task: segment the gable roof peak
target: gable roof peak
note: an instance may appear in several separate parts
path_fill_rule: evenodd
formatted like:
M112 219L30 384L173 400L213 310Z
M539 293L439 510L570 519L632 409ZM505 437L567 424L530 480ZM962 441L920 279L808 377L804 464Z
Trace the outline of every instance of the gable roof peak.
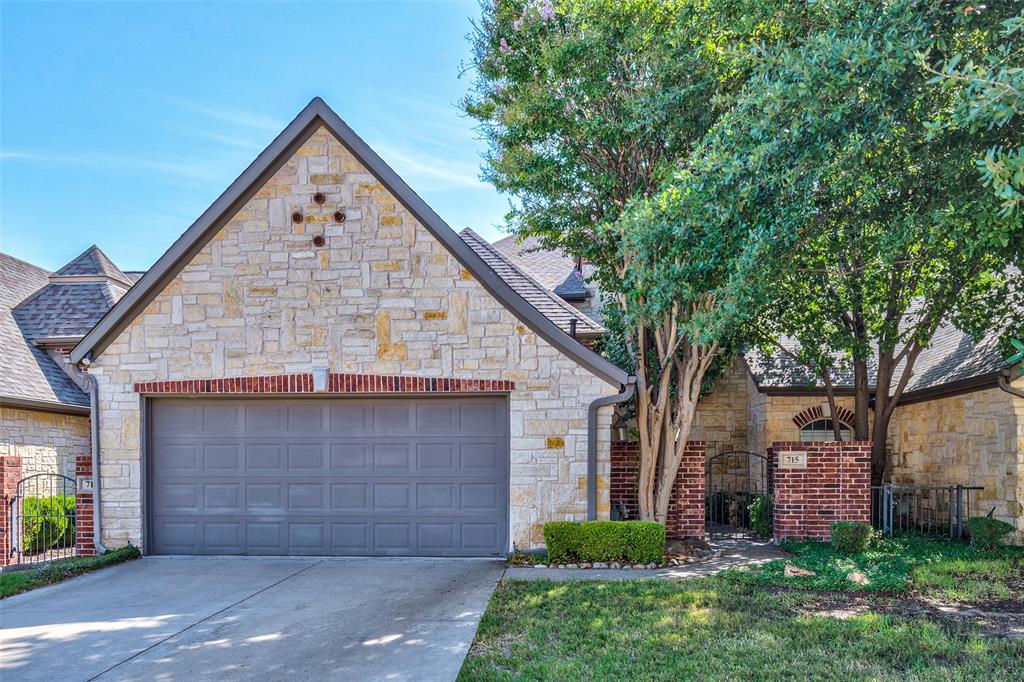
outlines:
M530 304L506 282L431 208L318 96L314 98L203 213L89 332L71 352L70 360L75 363L98 356L197 254L320 127L325 127L429 233L447 249L486 290L537 334L579 364L612 385L623 386L630 380L626 372L578 343Z

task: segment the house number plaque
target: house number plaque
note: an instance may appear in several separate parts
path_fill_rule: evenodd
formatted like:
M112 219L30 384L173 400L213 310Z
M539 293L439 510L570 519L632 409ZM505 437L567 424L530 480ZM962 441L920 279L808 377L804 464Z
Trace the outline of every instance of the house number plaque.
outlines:
M780 458L779 467L785 469L803 469L807 468L807 451L791 451L780 453Z

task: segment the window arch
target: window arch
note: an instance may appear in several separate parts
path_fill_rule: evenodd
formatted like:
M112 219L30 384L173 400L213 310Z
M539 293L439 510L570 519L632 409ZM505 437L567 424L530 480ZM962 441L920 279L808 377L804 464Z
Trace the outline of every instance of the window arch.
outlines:
M821 418L807 423L800 428L800 441L834 441L835 437L833 420L829 418ZM840 421L839 423L841 440L845 441L852 440L852 430L850 426Z
M827 405L818 405L804 410L793 417L793 422L799 429L800 441L835 441L832 416ZM852 425L854 421L854 414L851 410L837 405L836 416L840 426L840 435L842 440L853 440Z

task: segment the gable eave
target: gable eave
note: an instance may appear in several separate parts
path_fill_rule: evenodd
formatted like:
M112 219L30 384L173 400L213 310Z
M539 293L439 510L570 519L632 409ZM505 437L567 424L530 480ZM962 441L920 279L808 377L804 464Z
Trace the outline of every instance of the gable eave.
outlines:
M312 100L298 115L186 231L83 338L69 355L73 364L98 357L105 349L254 195L321 126L326 127L408 211L460 262L488 292L532 330L574 361L613 386L624 386L629 376L615 365L578 343L528 303L494 272L381 158L318 96Z

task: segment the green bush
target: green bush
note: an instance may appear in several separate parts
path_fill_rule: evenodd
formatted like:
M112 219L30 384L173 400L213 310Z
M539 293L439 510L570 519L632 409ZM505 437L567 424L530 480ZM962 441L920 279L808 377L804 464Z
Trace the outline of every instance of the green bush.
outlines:
M550 563L626 561L633 563L660 562L664 556L665 544L665 529L660 523L644 521L591 521L587 522L549 522L544 524L544 537Z
M773 501L772 496L758 496L748 507L751 529L758 535L765 538L769 538L773 536Z
M74 521L75 495L58 495L50 497L26 497L22 504L22 551L37 552L52 548L73 546L75 542L75 525Z
M871 539L872 529L868 523L860 522L834 522L831 527L832 545L836 551L846 554L860 554L866 550Z
M986 517L972 517L967 520L967 528L971 544L982 549L988 550L993 549L999 545L1003 537L1010 533L1014 530L1014 526L1006 522L997 519Z

